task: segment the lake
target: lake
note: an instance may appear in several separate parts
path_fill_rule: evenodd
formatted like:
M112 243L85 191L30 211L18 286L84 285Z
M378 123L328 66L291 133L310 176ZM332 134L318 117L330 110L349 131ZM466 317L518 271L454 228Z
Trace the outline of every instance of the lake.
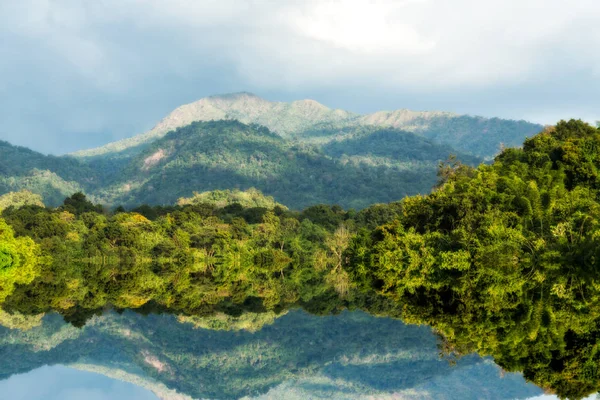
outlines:
M220 313L206 317L107 311L88 320L84 327L79 328L67 323L57 314L46 315L42 318L24 317L12 328L0 327L0 354L2 358L0 393L10 393L11 399L233 399L523 399L543 395L542 390L525 380L520 373L506 373L489 359L471 355L456 358L440 354L440 340L429 327L409 325L395 319L375 317L363 312L342 311L339 315L317 316L298 309L293 309L279 313L244 313L235 317Z

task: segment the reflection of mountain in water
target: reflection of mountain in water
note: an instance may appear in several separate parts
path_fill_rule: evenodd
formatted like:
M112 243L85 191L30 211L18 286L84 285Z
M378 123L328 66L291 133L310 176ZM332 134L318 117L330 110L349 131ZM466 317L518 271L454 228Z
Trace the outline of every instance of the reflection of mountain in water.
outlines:
M345 312L338 316L318 317L299 311L291 311L282 316L246 314L236 319L221 317L184 319L169 315L151 315L146 317L130 312L120 314L110 313L94 318L82 329L65 324L60 317L53 315L45 316L42 324L27 331L0 328L0 375L3 379L15 373L28 371L46 364L63 364L99 372L149 388L165 399L211 398L232 399L247 396L258 396L262 399L289 398L332 398L355 399L370 395L380 398L493 399L522 398L539 394L540 390L517 374L502 374L497 366L476 356L469 356L459 360L455 366L439 358L436 338L429 328L406 325L396 320L372 317L361 312Z

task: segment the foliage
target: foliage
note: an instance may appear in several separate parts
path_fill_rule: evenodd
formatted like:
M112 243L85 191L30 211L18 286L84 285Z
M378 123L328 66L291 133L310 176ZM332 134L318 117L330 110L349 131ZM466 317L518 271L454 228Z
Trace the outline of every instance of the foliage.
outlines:
M320 213L294 213L278 205L272 210L258 207L246 208L234 203L218 209L212 204L200 203L169 207L139 207L149 218L140 213L121 210L112 214L90 203L84 195L78 193L64 200L64 205L54 209L35 206L11 207L2 213L19 235L33 238L38 242L44 256L54 261L44 266L44 273L28 285L22 285L3 306L8 310L29 314L57 311L76 325L80 325L105 306L139 309L145 307L170 310L187 315L201 315L223 312L233 315L244 310L263 312L267 310L280 311L293 305L318 304L322 296L330 298L325 313L344 308L351 297L349 277L342 268L342 254L349 242L352 230L361 226L351 219L356 213L343 211L340 207L319 206ZM236 194L240 198L264 198L256 191ZM322 215L336 215L331 220Z
M411 322L430 324L447 338L447 348L460 353L476 352L492 356L499 365L510 371L523 371L525 377L565 398L581 398L598 390L597 350L600 345L600 188L598 174L600 163L600 131L580 121L571 120L557 125L526 141L522 149L505 149L492 165L482 165L476 169L457 164L443 170L444 183L430 195L408 198L402 201L402 216L398 221L380 227L355 239L348 254L348 268L354 280L403 305L403 319Z
M35 205L40 207L44 207L44 202L43 204L42 198L39 194L35 194L27 190L23 190L18 192L10 192L4 195L0 196L0 212L5 209L9 207L14 207L19 208L26 205Z
M272 210L276 207L287 209L284 205L278 203L270 196L266 196L254 188L251 188L245 191L235 190L218 190L200 193L195 192L192 198L180 198L176 203L181 206L188 205L210 204L218 208L223 208L230 205L236 204L243 208L263 208Z
M13 291L16 284L30 284L38 272L39 262L38 246L29 238L24 237L20 238L15 238L11 227L7 225L5 221L0 218L0 305Z

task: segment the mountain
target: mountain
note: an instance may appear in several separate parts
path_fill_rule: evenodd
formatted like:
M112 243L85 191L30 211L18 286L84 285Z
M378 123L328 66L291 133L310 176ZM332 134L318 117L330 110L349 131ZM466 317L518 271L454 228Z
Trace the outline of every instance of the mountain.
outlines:
M524 121L506 120L498 118L487 118L475 116L460 115L444 112L432 112L422 113L405 110L399 110L391 112L379 112L362 117L359 123L366 125L401 129L453 147L459 151L485 158L490 159L499 152L502 147L519 147L525 138L533 136L543 130L543 126Z
M191 195L192 191L205 191L234 188L245 189L253 187L273 197L279 202L296 209L319 203L339 204L345 207L363 208L374 203L394 201L413 193L428 193L436 181L436 169L439 162L456 152L448 146L440 145L410 133L391 129L363 128L359 131L353 130L342 137L321 146L302 144L284 138L259 125L247 125L237 121L212 121L208 122L196 122L171 132L153 142L131 158L112 184L93 194L94 200L105 203L133 206L140 203L159 204L172 204L179 198ZM464 162L475 164L481 160L467 155L459 155Z
M137 152L146 145L162 137L168 132L196 121L227 120L234 119L244 123L252 123L265 126L284 138L301 140L316 136L333 136L339 134L342 129L365 127L394 128L413 133L453 147L459 151L488 159L499 151L501 144L508 146L519 146L525 137L535 134L542 130L543 126L522 121L518 121L460 115L446 112L420 112L403 109L389 112L383 111L365 115L361 115L338 109L331 109L313 100L301 100L288 103L268 101L250 93L244 92L231 94L206 97L195 102L177 108L148 132L95 149L82 151L72 154L77 157L94 157L98 156L121 157Z
M519 145L524 138L541 130L541 126L525 122L464 116L443 112L420 112L400 110L362 115L331 109L312 100L288 102L270 102L248 92L208 97L176 109L147 133L101 147L61 157L48 156L0 141L0 195L25 189L42 196L45 204L55 206L72 193L83 190L94 201L108 205L171 204L196 192L219 190L256 188L289 207L300 208L319 203L339 204L345 207L362 208L374 203L395 201L405 196L429 192L437 180L436 173L439 163L454 155L463 163L474 165L493 157L502 145Z
M332 110L313 100L300 100L289 103L279 102L271 102L246 92L232 94L211 96L189 104L178 107L148 132L95 149L87 150L74 153L75 157L90 157L108 154L112 156L123 152L132 151L162 137L171 131L190 124L195 121L236 120L245 123L252 123L264 126L286 138L292 137L322 123L343 125L347 121L355 119L359 116L342 110Z

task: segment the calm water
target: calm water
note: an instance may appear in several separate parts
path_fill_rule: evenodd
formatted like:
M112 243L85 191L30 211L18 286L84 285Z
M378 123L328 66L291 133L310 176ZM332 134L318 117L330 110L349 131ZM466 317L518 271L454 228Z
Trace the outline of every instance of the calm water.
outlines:
M59 315L47 315L41 319L25 319L12 323L13 329L0 327L0 356L3 361L0 367L0 391L2 398L19 399L238 399L243 398L274 399L524 399L542 395L542 390L526 382L520 374L505 373L489 360L473 355L454 360L440 358L437 338L428 327L410 326L389 318L377 318L361 312L345 312L336 316L313 316L297 309L283 314L244 314L236 318L223 315L187 318L164 314L144 316L133 312L118 313L110 312L94 317L81 329L65 323Z

